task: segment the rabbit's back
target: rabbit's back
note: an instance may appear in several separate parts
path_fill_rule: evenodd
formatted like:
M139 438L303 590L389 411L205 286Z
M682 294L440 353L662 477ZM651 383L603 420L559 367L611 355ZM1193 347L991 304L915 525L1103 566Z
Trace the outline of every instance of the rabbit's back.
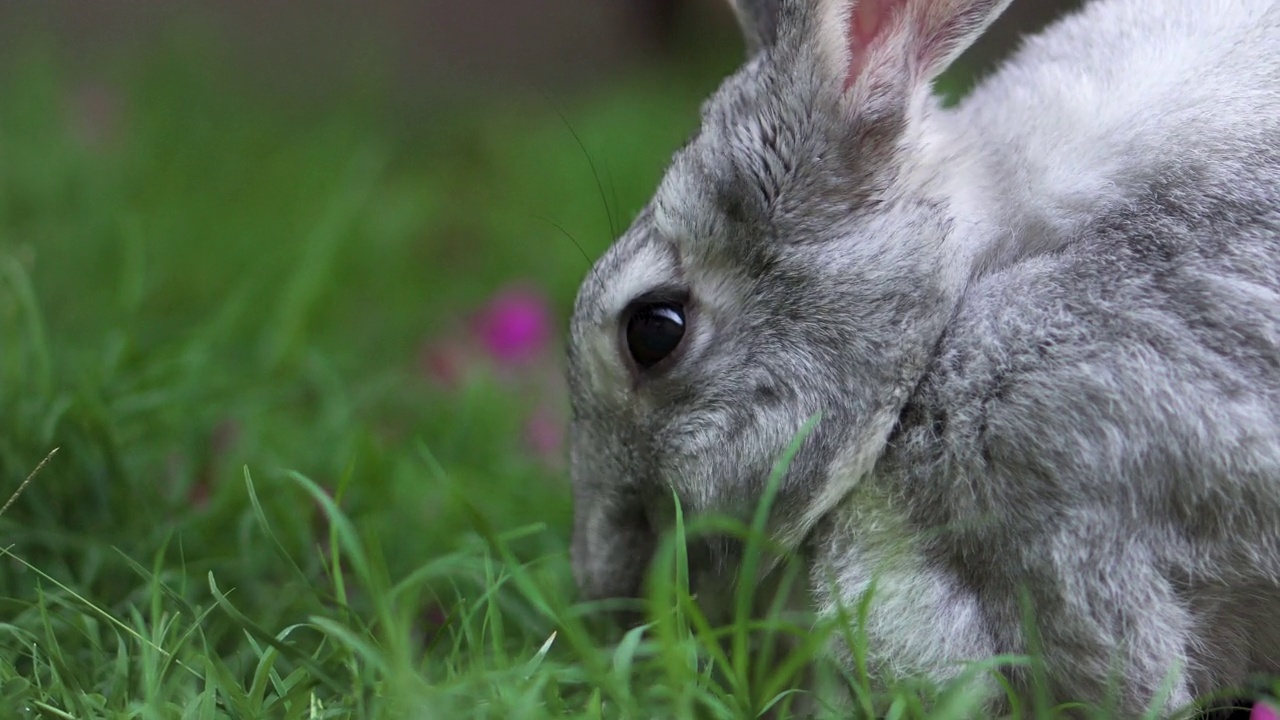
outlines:
M960 162L975 161L972 173L997 202L993 211L1011 230L1012 244L999 246L989 265L997 265L1023 254L1051 250L1072 239L1100 215L1120 207L1164 175L1197 165L1211 182L1247 182L1249 173L1237 173L1237 166L1256 164L1255 148L1280 143L1280 4L1272 0L1095 0L1026 41L997 71L980 83L958 108L939 119L948 145L966 147ZM1280 198L1280 188L1264 187L1273 202Z

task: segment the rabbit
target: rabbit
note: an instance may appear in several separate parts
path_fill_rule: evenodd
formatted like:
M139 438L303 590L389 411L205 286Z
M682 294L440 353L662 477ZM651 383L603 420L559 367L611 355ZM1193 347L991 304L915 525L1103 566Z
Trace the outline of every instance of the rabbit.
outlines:
M567 361L571 400L569 451L574 514L570 555L580 595L588 599L638 596L660 534L671 526L673 493L688 515L723 513L747 519L764 494L771 469L805 428L768 513L768 535L807 564L809 607L828 618L874 589L864 626L868 664L876 677L952 681L970 661L1037 650L1044 666L1039 687L1059 701L1111 702L1123 718L1154 708L1171 715L1201 696L1280 669L1280 4L1272 0L1094 0L1033 35L954 107L942 106L932 82L1004 9L1010 0L735 0L748 57L703 106L700 129L674 156L653 197L582 281L570 320ZM689 560L700 600L730 593L739 551L732 543L708 543ZM994 682L986 695L990 713L1007 709ZM1011 668L1014 689L1030 690L1032 673ZM830 657L851 664L850 649L836 639Z

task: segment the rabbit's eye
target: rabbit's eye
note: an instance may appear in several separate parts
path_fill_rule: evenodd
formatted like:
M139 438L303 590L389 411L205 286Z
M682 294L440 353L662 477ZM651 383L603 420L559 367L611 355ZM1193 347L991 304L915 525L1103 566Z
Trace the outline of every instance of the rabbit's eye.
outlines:
M679 345L685 333L685 318L684 309L680 304L663 302L640 305L633 310L627 323L626 332L626 339L628 350L636 364L642 369L649 369L673 353Z

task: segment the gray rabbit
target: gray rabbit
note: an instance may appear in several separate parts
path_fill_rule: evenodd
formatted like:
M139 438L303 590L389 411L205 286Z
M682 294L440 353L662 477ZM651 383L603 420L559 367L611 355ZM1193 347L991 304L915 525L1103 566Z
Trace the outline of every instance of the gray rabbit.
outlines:
M931 91L932 80L1001 13L1009 0L737 0L750 57L704 106L701 130L676 156L651 202L584 280L572 317L569 359L573 414L570 438L575 510L573 565L584 597L635 596L676 493L687 512L748 515L761 498L771 469L807 422L817 418L782 480L768 526L774 539L810 559L812 608L828 615L876 585L865 628L876 673L948 680L968 661L1028 650L1021 593L1027 591L1053 697L1102 702L1118 672L1120 712L1134 717L1167 692L1167 711L1259 672L1280 673L1280 2L1273 0L1096 0L1032 38L955 108L943 109ZM704 594L728 593L736 551L724 543L695 556Z

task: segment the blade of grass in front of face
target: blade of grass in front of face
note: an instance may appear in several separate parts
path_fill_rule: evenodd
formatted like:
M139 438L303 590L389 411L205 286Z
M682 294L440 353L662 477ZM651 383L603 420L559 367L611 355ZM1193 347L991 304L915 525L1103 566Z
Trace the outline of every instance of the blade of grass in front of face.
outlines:
M672 533L662 539L654 560L649 570L649 614L661 652L661 668L665 676L665 690L671 694L676 717L689 717L693 711L692 689L697 685L698 671L697 651L685 615L690 604L682 600L690 597L687 539L683 510L678 497L672 492L675 519Z
M733 622L735 630L732 636L732 657L731 670L742 693L741 701L753 704L764 698L753 698L748 689L751 684L750 634L747 629L753 612L757 582L761 574L761 556L767 535L768 523L773 503L794 457L820 420L820 413L806 421L776 462L766 482L762 496L755 509L745 544L741 566L737 570L737 576Z

